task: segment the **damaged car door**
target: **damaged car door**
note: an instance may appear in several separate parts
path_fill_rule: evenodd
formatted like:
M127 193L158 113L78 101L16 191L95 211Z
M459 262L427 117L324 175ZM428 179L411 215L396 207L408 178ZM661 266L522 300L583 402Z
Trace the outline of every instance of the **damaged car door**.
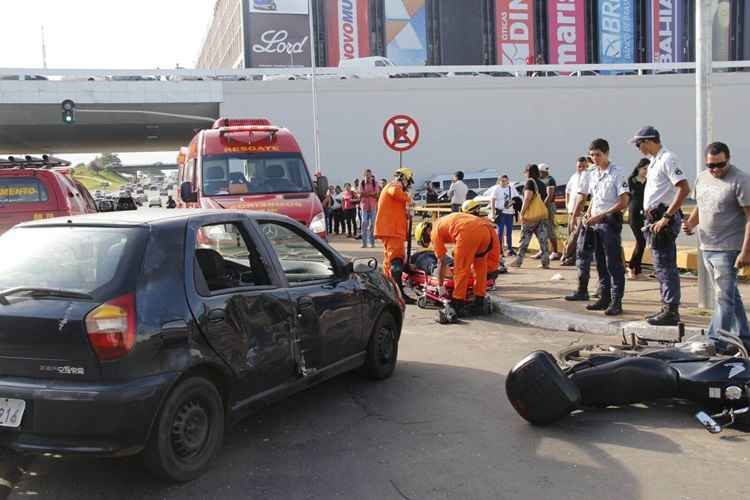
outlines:
M191 295L191 308L201 331L212 347L240 379L236 400L242 401L286 383L294 378L295 370L290 345L292 309L288 292L279 282L273 271L274 267L267 262L268 257L254 245L250 232L254 230L243 219L235 220L222 220L208 224L190 224L188 247L193 253L193 291Z

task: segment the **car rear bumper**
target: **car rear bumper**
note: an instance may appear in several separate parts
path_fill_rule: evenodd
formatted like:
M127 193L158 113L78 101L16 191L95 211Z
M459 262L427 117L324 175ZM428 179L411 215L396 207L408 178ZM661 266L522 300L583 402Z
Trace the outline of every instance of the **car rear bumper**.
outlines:
M179 375L177 372L146 377L126 383L88 383L57 381L42 381L34 379L8 377L0 379L0 397L26 400L26 408L19 428L0 428L0 446L24 452L41 453L83 454L109 456L131 455L143 450L153 421L165 395Z

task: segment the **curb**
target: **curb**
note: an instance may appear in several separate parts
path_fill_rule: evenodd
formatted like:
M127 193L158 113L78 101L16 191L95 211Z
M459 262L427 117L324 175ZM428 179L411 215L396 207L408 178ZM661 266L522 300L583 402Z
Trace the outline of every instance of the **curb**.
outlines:
M492 296L494 308L496 313L523 324L549 330L563 330L588 334L614 336L620 337L623 333L628 334L634 333L640 336L669 339L677 338L678 332L677 327L652 326L643 321L622 321L591 317L583 314L573 313L557 309L532 306L511 302L496 296ZM685 337L701 334L701 329L696 327L685 327Z

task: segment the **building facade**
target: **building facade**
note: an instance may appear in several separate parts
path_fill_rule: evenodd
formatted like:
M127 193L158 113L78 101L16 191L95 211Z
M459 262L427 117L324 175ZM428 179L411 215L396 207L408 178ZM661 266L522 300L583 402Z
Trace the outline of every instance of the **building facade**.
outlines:
M198 68L268 68L309 66L314 47L318 66L336 67L342 58L385 56L398 65L560 64L666 62L685 62L694 60L695 0L313 0L311 13L308 0L217 0L214 16L198 62ZM714 61L750 59L750 0L717 0L714 27ZM313 16L314 34L310 33L310 16Z
M238 69L245 68L244 53L243 18L242 9L244 0L216 0L213 17L209 28L204 40L197 62L196 67L202 69Z

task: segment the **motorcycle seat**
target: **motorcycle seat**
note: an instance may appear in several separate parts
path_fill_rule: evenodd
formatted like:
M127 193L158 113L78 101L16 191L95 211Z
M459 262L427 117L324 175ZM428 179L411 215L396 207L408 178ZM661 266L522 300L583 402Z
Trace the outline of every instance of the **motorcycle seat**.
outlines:
M571 374L570 378L580 390L581 396L581 404L585 406L600 407L625 405L672 397L677 395L679 387L679 373L667 363L661 360L648 357L632 357L622 359L579 371Z

